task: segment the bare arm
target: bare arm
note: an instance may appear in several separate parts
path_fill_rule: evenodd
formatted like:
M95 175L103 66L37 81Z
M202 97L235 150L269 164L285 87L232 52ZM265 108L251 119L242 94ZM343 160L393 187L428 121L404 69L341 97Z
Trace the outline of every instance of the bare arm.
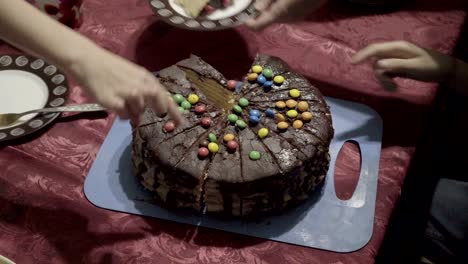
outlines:
M76 33L69 28L55 21L36 9L24 0L9 0L0 2L0 37L11 44L24 50L33 55L47 59L51 63L55 64L64 70L69 68L79 60L83 51L97 48L93 43L86 38Z
M42 13L23 0L0 0L0 38L38 57L43 58L49 62L54 64L74 77L87 93L105 107L115 112L123 118L132 118L136 123L144 108L145 104L151 106L157 114L162 115L167 113L178 123L182 122L182 117L174 103L168 98L167 91L149 71L103 49L88 39Z

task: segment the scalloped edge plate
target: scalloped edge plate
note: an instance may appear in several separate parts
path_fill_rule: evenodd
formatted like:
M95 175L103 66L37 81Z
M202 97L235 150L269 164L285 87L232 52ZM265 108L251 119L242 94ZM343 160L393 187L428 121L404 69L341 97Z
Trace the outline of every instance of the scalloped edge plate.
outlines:
M180 6L176 5L175 0L150 0L150 5L154 12L158 16L165 22L177 27L191 30L204 31L208 31L221 30L241 25L249 18L255 16L257 12L254 6L254 0L235 0L233 6L222 10L218 10L211 14L210 15L196 18L189 17Z
M2 96L0 96L0 113L12 112L17 113L44 107L57 107L65 104L69 90L66 77L56 66L49 64L42 59L20 54L21 55L0 55L0 89L2 89ZM60 113L54 113L43 115L28 115L23 117L13 125L5 127L0 127L0 143L20 138L35 132L43 128L60 116Z

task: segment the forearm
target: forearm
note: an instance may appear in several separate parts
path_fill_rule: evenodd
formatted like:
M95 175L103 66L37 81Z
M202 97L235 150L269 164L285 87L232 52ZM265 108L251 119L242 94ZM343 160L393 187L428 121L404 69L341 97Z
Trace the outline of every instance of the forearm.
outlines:
M0 38L13 45L20 48L29 53L45 59L49 62L55 64L66 71L71 66L84 55L84 50L96 47L91 41L51 18L39 11L23 0L0 0Z

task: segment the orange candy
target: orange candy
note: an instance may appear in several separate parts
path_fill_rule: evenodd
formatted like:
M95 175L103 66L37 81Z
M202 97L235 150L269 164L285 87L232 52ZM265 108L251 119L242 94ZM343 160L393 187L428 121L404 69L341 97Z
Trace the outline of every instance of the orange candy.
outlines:
M297 102L294 100L290 99L286 101L286 106L289 108L295 108L297 106Z
M232 134L226 134L223 139L226 143L227 142L231 141L235 139L235 136Z
M312 113L308 112L303 112L301 115L302 120L307 122L312 120L313 116Z
M276 103L276 107L279 109L284 109L286 107L286 103L283 101L277 101Z
M277 115L276 113L276 120L277 122L281 122L286 120L285 116L282 114L278 113Z
M286 122L282 121L283 122L279 122L277 126L279 128L277 129L283 130L287 129L289 126L290 125Z
M295 120L293 123L293 127L297 129L302 128L303 126L303 122L300 120Z
M249 74L248 75L248 81L253 82L257 80L258 74L256 73L251 73Z
M307 102L303 101L302 101L298 103L298 110L301 112L305 112L309 110L309 104Z

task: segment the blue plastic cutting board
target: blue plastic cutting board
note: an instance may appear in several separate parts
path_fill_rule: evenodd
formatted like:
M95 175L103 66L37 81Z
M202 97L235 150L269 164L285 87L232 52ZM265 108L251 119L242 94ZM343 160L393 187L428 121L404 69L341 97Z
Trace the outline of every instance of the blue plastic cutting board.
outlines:
M331 159L330 168L322 191L313 196L305 203L279 216L272 216L255 222L244 222L238 219L232 220L222 220L209 216L201 216L167 210L149 202L151 194L143 189L132 173L131 152L131 128L129 123L117 119L106 138L86 179L84 187L85 194L91 203L102 208L139 215L149 216L172 221L206 227L278 241L338 252L349 252L357 250L366 245L371 238L373 227L382 131L382 120L376 112L364 105L336 99L326 98L331 110L335 135L330 147ZM336 158L343 144L349 140L358 142L361 152L361 173L356 189L351 199L344 201L336 197L333 177Z

